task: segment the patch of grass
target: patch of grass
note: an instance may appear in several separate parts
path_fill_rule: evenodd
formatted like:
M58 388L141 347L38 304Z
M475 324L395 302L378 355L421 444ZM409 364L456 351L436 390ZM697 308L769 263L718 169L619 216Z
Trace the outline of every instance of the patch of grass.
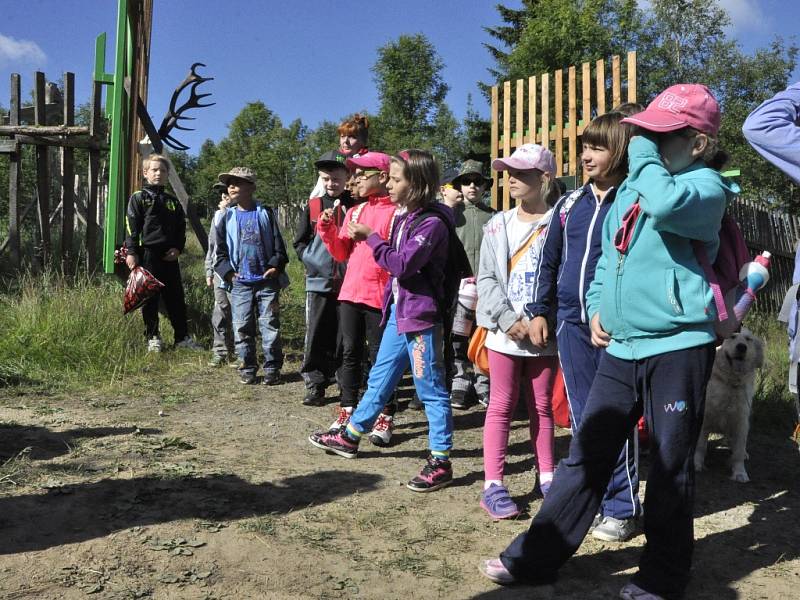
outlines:
M24 484L28 479L31 472L31 462L29 457L32 447L26 447L14 456L8 459L0 465L0 486L7 485L11 485L15 486Z
M253 533L261 535L272 536L276 535L277 531L277 518L273 515L267 515L243 521L238 524L239 529L248 533Z

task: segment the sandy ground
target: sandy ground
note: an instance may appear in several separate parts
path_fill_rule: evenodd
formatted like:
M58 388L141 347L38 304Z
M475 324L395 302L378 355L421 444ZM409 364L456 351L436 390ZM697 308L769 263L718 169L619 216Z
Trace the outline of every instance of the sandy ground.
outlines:
M624 545L587 539L553 586L499 588L478 574L479 560L496 555L526 524L542 500L536 493L525 420L514 421L507 485L528 513L514 522L492 522L477 504L482 482L482 411L474 409L456 414L455 483L434 494L414 494L403 485L422 465L427 439L424 414L408 410L399 414L395 444L384 450L365 443L357 460L344 460L310 447L307 434L329 423L334 404L319 408L302 407L303 384L287 368L288 382L276 387L241 386L233 369L208 369L200 356L187 358L171 382L148 382L146 374L104 389L77 394L38 395L0 392L0 597L9 599L136 598L335 598L572 599L613 598L635 568L644 538L640 535ZM800 484L800 455L789 440L754 431L749 446L751 484L737 484L727 479L727 449L711 446L707 471L699 476L694 571L688 599L789 599L800 595ZM565 455L570 434L558 431L557 453Z

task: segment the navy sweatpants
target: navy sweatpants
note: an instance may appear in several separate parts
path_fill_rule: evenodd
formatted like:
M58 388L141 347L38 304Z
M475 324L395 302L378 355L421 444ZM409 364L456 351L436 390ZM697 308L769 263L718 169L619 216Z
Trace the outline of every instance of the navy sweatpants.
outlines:
M568 457L560 462L551 488L528 531L517 537L500 556L502 562L517 579L532 581L551 579L579 546L586 535L602 499L621 450L630 431L644 412L651 436L651 466L648 477L644 505L644 530L646 542L633 582L646 591L669 598L680 597L688 583L694 543L693 514L695 486L693 456L702 422L706 388L714 358L714 345L708 345L656 355L642 360L623 360L604 352L583 413L583 421L571 443Z
M586 325L562 321L558 326L556 334L560 361L570 410L570 419L573 437L581 424L588 395L604 350L594 347L591 343L590 328ZM624 521L642 513L638 496L639 490L639 480L636 466L638 447L635 437L637 433L635 427L629 432L629 436L619 456L605 493L600 510L603 516L608 516Z

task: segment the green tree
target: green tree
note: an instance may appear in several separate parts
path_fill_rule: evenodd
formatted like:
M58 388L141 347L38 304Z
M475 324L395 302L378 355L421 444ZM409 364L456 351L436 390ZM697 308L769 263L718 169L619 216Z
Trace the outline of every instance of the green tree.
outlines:
M442 109L448 88L442 76L443 63L431 42L423 34L403 35L377 50L378 57L372 69L380 100L380 106L377 117L371 120L371 136L381 147L393 151L406 147L430 147L432 134L436 131L438 114ZM437 124L441 127L447 119L446 113Z

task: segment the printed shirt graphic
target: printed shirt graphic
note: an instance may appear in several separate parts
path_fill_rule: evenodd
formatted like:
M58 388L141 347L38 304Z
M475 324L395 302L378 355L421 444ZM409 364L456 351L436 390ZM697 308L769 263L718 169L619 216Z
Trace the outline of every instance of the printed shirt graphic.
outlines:
M239 241L238 272L238 280L244 283L252 283L262 280L267 266L267 260L261 238L259 226L257 209L251 210L236 210L236 217Z

